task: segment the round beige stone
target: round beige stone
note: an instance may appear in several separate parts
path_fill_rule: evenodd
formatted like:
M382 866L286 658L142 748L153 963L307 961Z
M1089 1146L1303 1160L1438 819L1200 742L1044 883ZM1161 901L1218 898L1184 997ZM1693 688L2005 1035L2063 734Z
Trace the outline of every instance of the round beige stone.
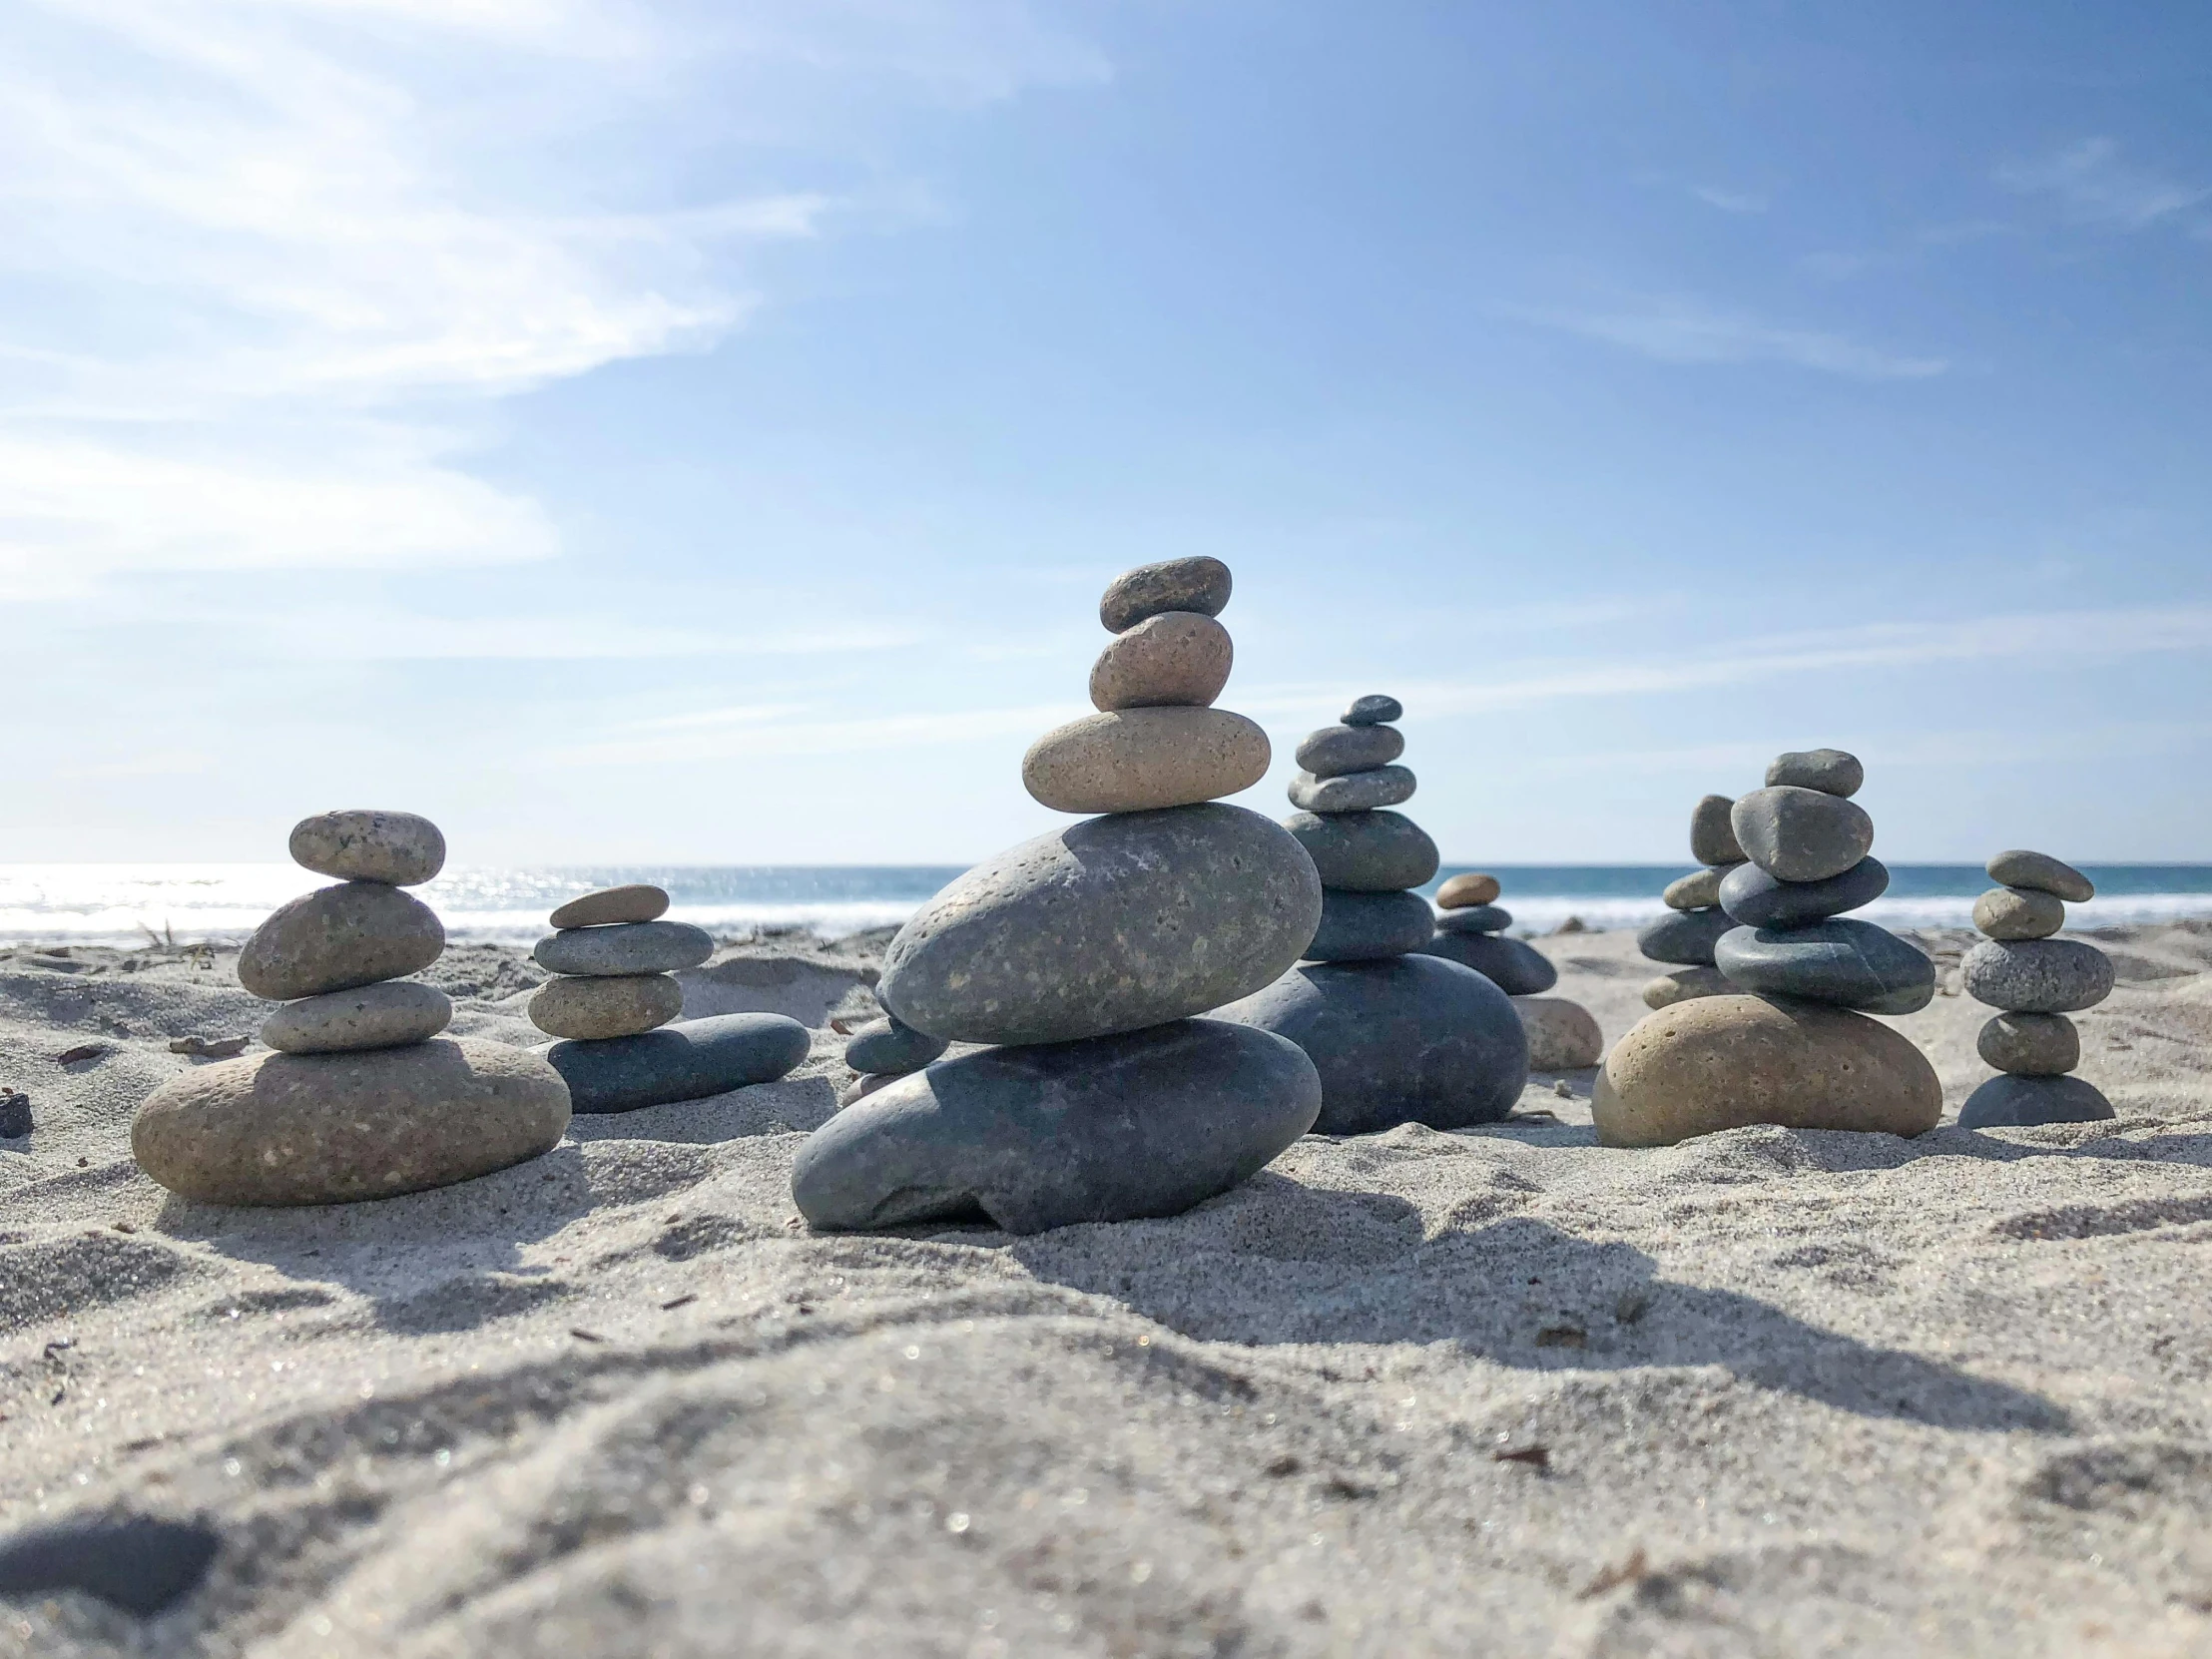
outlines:
M1492 903L1500 896L1501 887L1497 878L1489 873L1468 872L1452 876L1443 882L1436 893L1434 903L1441 909L1465 908Z
M1593 1119L1601 1144L1626 1147L1671 1145L1686 1138L1754 1124L1916 1136L1936 1127L1941 1115L1941 1087L1930 1062L1911 1041L1881 1022L1843 1008L1734 995L1697 998L1648 1015L1620 1039L1607 1056L1592 1093Z
M2011 941L2044 938L2058 932L2066 920L2065 902L2049 892L2023 887L1996 887L1979 895L1972 912L1975 926L1987 937Z
M1728 872L1726 868L1706 867L1670 882L1662 892L1663 902L1671 908L1683 911L1714 908L1720 904L1719 888Z
M165 1083L142 1105L133 1125L133 1151L146 1174L181 1197L212 1205L284 1206L354 1202L446 1186L533 1158L557 1145L570 1120L570 1094L558 1072L538 1054L501 1043L439 1037L420 1044L361 1053L310 1055L268 1053L197 1068Z
M1213 618L1193 612L1172 611L1151 616L1115 638L1100 655L1091 673L1089 688L1092 705L1101 711L1160 706L1210 706L1221 693L1233 666L1233 644L1227 630Z
M1265 776L1272 757L1269 742L1262 728L1238 714L1213 708L1159 707L1106 712L1072 722L1040 737L1023 759L1023 783L1033 798L1052 810L1078 814L1134 813L1214 801L1254 786Z
M1988 1020L1977 1033L1976 1050L1985 1062L2000 1071L2015 1075L2058 1075L2071 1072L2080 1061L2079 1030L2064 1013L2005 1012Z
M364 879L344 881L306 893L279 906L258 927L241 952L237 969L242 986L257 997L284 1001L367 985L417 972L435 962L445 945L442 923L430 907L391 884Z
M1595 1019L1584 1006L1562 997L1524 996L1511 998L1528 1040L1528 1063L1531 1071L1563 1071L1583 1069L1597 1065L1603 1053L1603 1036Z
M557 930L589 926L652 921L662 916L670 906L670 896L665 889L653 884L633 883L590 892L564 903L549 914L549 924Z
M289 1001L273 1013L261 1027L261 1040L273 1049L299 1054L364 1051L425 1041L443 1031L451 1020L451 1000L435 987L400 979Z
M1656 1010L1699 997L1736 994L1736 986L1715 966L1684 966L1657 976L1646 983L1641 992L1642 999L1647 1007Z
M445 839L436 825L416 814L358 809L323 813L301 821L291 830L287 849L294 860L307 869L334 877L410 885L428 881L441 870L446 854Z
M557 977L540 986L527 1005L530 1019L539 1029L556 1038L594 1040L634 1035L653 1030L679 1017L684 997L680 983L670 974Z

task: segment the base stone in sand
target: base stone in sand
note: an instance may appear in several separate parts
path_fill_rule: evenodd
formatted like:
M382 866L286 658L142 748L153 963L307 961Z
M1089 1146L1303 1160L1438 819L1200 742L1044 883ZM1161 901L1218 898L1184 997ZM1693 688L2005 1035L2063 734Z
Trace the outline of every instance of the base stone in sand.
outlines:
M808 1028L787 1016L764 1013L736 1013L674 1024L641 1034L594 1041L564 1040L534 1049L565 1081L577 1114L616 1113L706 1097L782 1078L807 1057L812 1043Z
M2069 1075L1997 1075L1978 1086L1960 1108L1958 1127L1974 1129L2107 1120L2116 1116L2113 1108L2101 1091L2081 1078Z

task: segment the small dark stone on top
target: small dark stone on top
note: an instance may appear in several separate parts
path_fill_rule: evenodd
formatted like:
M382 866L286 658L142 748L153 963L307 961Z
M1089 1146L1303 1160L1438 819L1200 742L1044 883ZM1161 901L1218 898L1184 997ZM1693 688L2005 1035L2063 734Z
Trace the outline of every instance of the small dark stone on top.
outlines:
M1141 565L1123 573L1111 583L1100 600L1100 620L1109 632L1121 633L1156 615L1171 611L1191 612L1210 617L1218 616L1232 596L1232 574L1224 562L1206 555Z
M1341 724L1349 726L1371 726L1394 722L1402 718L1403 708L1397 699L1380 694L1369 694L1356 699L1347 709L1341 718Z
M1787 752L1769 765L1765 780L1767 786L1796 786L1839 797L1852 797L1863 786L1864 767L1857 758L1845 752L1825 748L1807 752Z

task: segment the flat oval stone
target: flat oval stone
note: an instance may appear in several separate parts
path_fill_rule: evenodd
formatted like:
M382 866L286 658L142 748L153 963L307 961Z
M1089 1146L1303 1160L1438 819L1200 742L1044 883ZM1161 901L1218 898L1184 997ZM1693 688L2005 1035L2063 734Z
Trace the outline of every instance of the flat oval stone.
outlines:
M242 986L255 996L283 1001L361 986L418 972L436 961L446 942L441 921L429 907L396 886L377 881L348 880L303 894L278 907L258 927L241 952L237 969Z
M1439 887L1434 899L1436 906L1445 910L1491 904L1501 895L1501 887L1495 875L1480 872L1465 872L1448 877Z
M1693 861L1704 865L1725 867L1743 862L1746 856L1737 839L1732 824L1733 798L1710 793L1700 800L1693 810L1690 832L1690 850Z
M787 1016L768 1013L735 1013L675 1023L641 1034L604 1040L555 1042L532 1049L566 1081L576 1113L609 1114L713 1096L782 1078L808 1057L812 1040L807 1027Z
M536 1054L503 1043L438 1037L426 1042L359 1053L254 1055L202 1067L169 1080L146 1099L133 1124L133 1150L142 1169L163 1187L199 1203L249 1206L283 1206L355 1202L445 1186L521 1163L557 1145L570 1119L569 1093L558 1073Z
M1771 763L1764 782L1770 787L1781 786L1803 787L1841 798L1847 798L1856 794L1864 783L1864 767L1858 759L1846 752L1827 748L1806 752L1786 752Z
M1738 994L1735 985L1716 967L1686 966L1648 980L1641 990L1641 998L1647 1007L1655 1010L1698 997L1715 995Z
M446 993L417 981L387 981L285 1002L264 1022L259 1035L268 1047L289 1053L322 1053L372 1050L425 1041L447 1028L453 1008Z
M1755 863L1745 862L1726 872L1720 887L1720 902L1731 917L1747 927L1800 928L1866 905L1886 891L1891 879L1887 865L1869 855L1839 874L1820 881L1781 881Z
M313 871L342 879L370 880L397 885L413 885L431 880L443 866L447 850L442 832L427 819L411 814L371 810L339 810L303 819L290 832L288 850L294 861Z
M1721 936L1715 950L1715 965L1741 989L1755 995L1797 997L1873 1013L1903 1015L1926 1007L1935 995L1935 962L1914 945L1874 923L1847 917L1832 917L1806 927L1786 930L1735 926Z
M1233 647L1229 633L1209 615L1171 610L1149 617L1116 637L1102 652L1090 674L1089 691L1094 707L1102 711L1154 706L1210 706L1221 693L1232 669Z
M1968 1130L2107 1120L2116 1116L2111 1104L2095 1086L2078 1077L2057 1075L1999 1075L1982 1082L1961 1106L1957 1127Z
M1875 1019L1832 1005L1740 995L1716 995L1681 1001L1647 1016L1614 1044L1600 1071L1592 1093L1592 1117L1600 1144L1619 1147L1664 1146L1709 1133L1762 1123L1809 1130L1848 1130L1914 1137L1937 1126L1941 1113L1941 1085L1928 1059L1911 1040Z
M1730 872L1724 868L1707 867L1675 879L1662 890L1662 901L1673 910L1687 911L1713 908L1720 903L1720 888L1723 877Z
M887 946L876 994L888 1012L918 1030L950 1040L1022 1044L1066 1041L1145 1027L1201 1012L1274 980L1302 955L1321 921L1322 891L1313 861L1285 829L1243 808L1209 805L1086 821L1033 838L980 863L921 907Z
M1714 948L1721 936L1737 924L1725 911L1714 909L1672 911L1639 929L1636 939L1642 955L1655 961L1692 966L1713 966Z
M1358 773L1322 779L1303 771L1294 776L1287 793L1294 807L1320 814L1359 812L1401 805L1415 793L1415 777L1409 769L1392 765Z
M630 1036L654 1030L682 1015L683 990L672 974L658 973L615 976L559 977L545 982L532 996L526 1008L532 1024L555 1039L598 1040Z
M1382 694L1369 694L1356 699L1341 716L1341 724L1352 726L1369 726L1394 722L1402 718L1403 710L1397 699Z
M1529 1069L1533 1072L1558 1072L1584 1069L1598 1065L1603 1052L1602 1032L1594 1017L1580 1004L1564 998L1530 996L1511 999L1527 1039Z
M2022 887L1999 887L1984 892L1976 900L1972 914L1975 926L1988 937L2001 940L2040 939L2054 934L2064 925L2066 914L2064 902L2048 892Z
M1301 742L1295 756L1301 768L1316 778L1330 778L1376 770L1396 761L1403 753L1404 737L1395 727L1339 725L1317 729Z
M1431 935L1433 918L1427 900L1416 893L1401 891L1367 892L1324 888L1321 925L1302 959L1317 961L1369 960L1404 954L1425 944Z
M2079 1031L2064 1013L2000 1013L1984 1023L1977 1036L1976 1049L1983 1061L2001 1071L2016 1075L2057 1075L2072 1071L2080 1061Z
M706 931L690 923L659 920L562 930L539 940L531 953L539 965L556 974L604 977L670 973L699 965L713 955L714 941Z
M670 905L670 896L665 889L653 884L633 883L593 891L566 902L550 913L549 924L556 929L652 921L664 916Z
M1480 904L1443 911L1435 920L1435 929L1442 932L1471 934L1502 932L1511 927L1513 919L1510 912L1494 904Z
M1391 891L1418 887L1433 877L1440 858L1432 839L1411 821L1395 812L1380 811L1326 816L1298 812L1285 821L1284 827L1310 856L1324 886L1357 891Z
M985 1218L1010 1234L1031 1234L1058 1227L1178 1215L1247 1181L1310 1129L1323 1100L1316 1068L1295 1045L1260 1030L1213 1019L1188 1019L1078 1042L981 1050L900 1077L848 1106L810 1136L793 1161L792 1192L802 1214L816 1229L856 1230Z
M1137 708L1089 716L1046 733L1024 755L1023 784L1034 800L1056 811L1083 814L1139 813L1210 802L1248 789L1263 779L1273 757L1265 732L1241 715L1213 708Z
M2111 961L2100 949L2080 940L2046 939L2016 941L1983 940L1967 951L1961 961L1963 989L1975 1000L2007 1012L2068 1013L2092 1007L2107 998L2115 981Z
M866 1023L853 1034L842 1055L847 1066L858 1073L902 1075L922 1068L942 1056L950 1044L945 1040L917 1031L892 1017Z
M1222 561L1208 556L1194 556L1142 565L1125 572L1110 584L1100 601L1100 620L1108 631L1119 634L1156 615L1173 611L1195 613L1216 618L1232 597L1232 573Z
M1305 1050L1321 1076L1321 1110L1314 1132L1333 1135L1366 1134L1409 1122L1447 1129L1502 1120L1517 1101L1527 1076L1527 1041L1519 1018L1505 995L1480 975L1431 955L1415 953L1376 961L1304 964L1274 984L1217 1011L1214 1018L1237 1021L1288 1038Z
M1985 867L1991 879L2008 886L2033 889L2049 893L2067 902L2086 902L2094 896L2093 883L2078 869L2046 854L2022 849L2013 849L1998 853L1989 859Z
M1507 996L1531 995L1552 989L1557 983L1557 967L1546 957L1524 941L1499 934L1437 933L1421 950L1470 969L1494 982Z
M1812 882L1842 874L1870 853L1874 838L1874 825L1864 810L1846 799L1794 786L1779 786L1759 790L1738 800L1730 817L1737 840L1752 861L1782 881Z

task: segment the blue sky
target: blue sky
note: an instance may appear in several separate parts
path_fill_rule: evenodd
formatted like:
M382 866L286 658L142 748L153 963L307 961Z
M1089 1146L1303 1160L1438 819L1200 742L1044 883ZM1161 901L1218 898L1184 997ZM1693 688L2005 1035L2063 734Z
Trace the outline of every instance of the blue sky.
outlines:
M1884 854L1961 860L2022 842L2085 858L2212 858L2212 12L2198 6L1136 3L1109 6L888 0L13 0L0 22L0 600L11 645L0 860L273 858L302 813L356 803L430 812L463 861L964 861L1057 821L1020 792L1021 750L1084 703L1099 587L1129 563L1205 551L1234 567L1238 669L1223 700L1269 726L1278 769L1246 803L1280 815L1296 737L1371 689L1403 697L1417 817L1454 860L1674 859L1696 796L1752 788L1774 750L1836 743L1864 756Z

